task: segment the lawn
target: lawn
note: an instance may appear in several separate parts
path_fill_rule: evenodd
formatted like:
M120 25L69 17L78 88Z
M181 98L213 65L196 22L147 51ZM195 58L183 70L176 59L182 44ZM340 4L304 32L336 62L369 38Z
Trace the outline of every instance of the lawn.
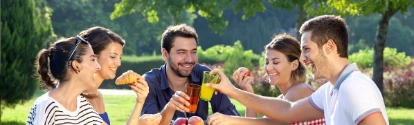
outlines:
M126 124L125 123L129 116L135 103L135 96L129 95L118 96L112 95L104 95L106 110L108 112L110 120L111 120L111 124L116 125ZM3 114L1 120L1 125L24 125L27 119L28 113L34 101L34 99L43 93L39 91L35 93L35 94L32 100L20 105L18 105L13 109L8 108L3 110ZM390 125L414 125L414 109L400 108L395 108L387 107L387 111L389 118ZM240 114L244 115L245 107L236 101L232 100Z

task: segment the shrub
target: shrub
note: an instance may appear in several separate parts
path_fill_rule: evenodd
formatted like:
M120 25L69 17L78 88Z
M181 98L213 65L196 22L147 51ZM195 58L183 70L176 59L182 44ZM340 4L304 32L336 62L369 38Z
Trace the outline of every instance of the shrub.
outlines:
M393 69L389 68L383 72L384 79L383 84L384 82L384 90L383 95L386 106L403 107L405 107L414 108L414 59L410 59L413 60L406 67L392 68ZM372 77L372 68L365 68L367 69L362 69L362 72L369 77Z
M240 67L245 67L251 69L253 69L259 62L260 56L254 53L250 50L244 50L243 46L241 45L240 41L236 41L233 46L217 45L207 49L204 52L201 47L198 47L199 62L209 64L224 63L223 67L221 67L226 75L231 76L235 70L239 68Z
M401 67L406 67L410 62L411 58L404 53L406 52L397 52L397 49L393 48L389 48L387 46L384 50L384 63L385 67L389 69ZM373 63L373 56L374 52L372 48L370 49L366 49L358 51L358 52L351 55L349 57L350 62L356 62L360 68L371 68Z
M48 44L47 41L53 34L51 22L49 17L50 13L48 12L43 12L48 8L37 4L35 0L12 0L8 1L1 1L1 22L0 20L1 28L1 38L2 42L0 46L1 51L0 58L0 120L2 115L2 109L7 107L14 108L15 105L26 102L32 98L32 96L39 86L39 81L33 76L34 72L34 64L36 55L40 49L44 48Z
M394 68L384 72L384 98L386 105L390 106L401 107L405 107L414 108L414 58L407 67Z

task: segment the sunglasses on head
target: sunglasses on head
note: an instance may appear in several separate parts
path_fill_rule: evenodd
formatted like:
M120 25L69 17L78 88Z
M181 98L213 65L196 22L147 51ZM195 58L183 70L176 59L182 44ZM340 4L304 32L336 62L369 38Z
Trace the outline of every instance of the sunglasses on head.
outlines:
M68 61L68 67L71 67L71 59L74 53L81 42L88 43L90 43L81 37L82 36L77 35L76 38L77 36L77 41L76 42L73 50L72 50L70 55L67 61Z

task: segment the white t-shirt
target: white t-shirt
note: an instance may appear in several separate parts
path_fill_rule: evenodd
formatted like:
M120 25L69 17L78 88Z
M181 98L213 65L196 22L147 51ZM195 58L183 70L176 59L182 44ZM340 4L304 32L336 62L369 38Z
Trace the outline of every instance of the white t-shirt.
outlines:
M378 88L374 82L369 78L359 71L356 64L349 64L342 72L338 79L337 84L333 85L329 82L320 87L317 91L312 94L310 98L310 103L318 110L324 113L326 124L331 125L356 125L366 117L371 114L377 112L381 112L388 125L388 118L386 110L382 96Z
M103 122L102 118L98 114L93 108L90 103L86 99L86 98L80 95L77 98L77 107L76 111L69 111L62 106L58 101L49 96L49 91L40 97L36 99L36 100L30 111L26 125L49 125L54 124L77 125L101 125Z

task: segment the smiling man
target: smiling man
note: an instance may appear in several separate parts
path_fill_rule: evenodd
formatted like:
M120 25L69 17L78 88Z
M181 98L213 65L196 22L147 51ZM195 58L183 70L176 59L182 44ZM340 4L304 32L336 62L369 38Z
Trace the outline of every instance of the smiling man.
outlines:
M211 71L208 67L198 64L197 50L198 40L198 36L195 30L191 27L184 24L173 26L168 27L162 35L161 45L162 47L162 56L166 63L159 68L155 68L143 75L148 83L150 90L145 102L141 115L146 114L155 114L161 112L162 118L160 125L168 124L172 119L176 119L178 117L185 117L184 113L189 110L184 106L189 104L189 97L185 93L185 84L196 84L201 85L203 75L203 71ZM226 95L222 94L218 94L213 96L210 102L213 113L218 112L229 115L240 115L235 108ZM206 120L208 113L208 101L199 100L197 111L193 115L198 116Z
M378 88L372 80L359 71L355 63L349 63L348 58L348 38L347 27L344 19L337 16L327 15L323 15L311 19L305 22L301 27L300 33L302 34L301 41L302 52L301 59L305 64L311 67L315 79L325 78L330 81L323 85L309 97L299 100L295 102L291 102L280 99L255 95L238 89L234 87L224 73L219 70L214 70L211 72L220 74L222 79L220 84L208 84L208 86L215 88L221 92L238 101L247 107L275 120L291 122L299 122L325 117L326 124L331 125L382 125L389 124L384 102L380 92Z

